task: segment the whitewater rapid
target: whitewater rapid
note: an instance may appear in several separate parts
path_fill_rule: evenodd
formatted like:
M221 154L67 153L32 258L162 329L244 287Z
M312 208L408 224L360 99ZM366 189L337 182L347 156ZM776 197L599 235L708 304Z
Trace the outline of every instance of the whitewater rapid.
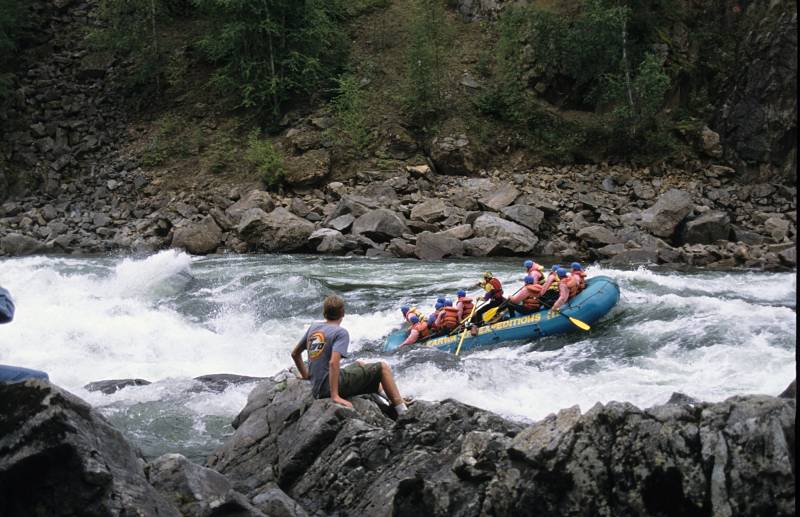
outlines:
M14 323L0 327L0 362L48 371L51 380L94 404L150 454L176 449L202 456L230 432L229 420L243 407L252 384L231 387L220 394L206 390L191 378L216 372L266 377L292 365L289 352L308 324L320 316L322 298L333 291L345 297L348 305L344 324L351 334L353 358L385 359L394 366L402 391L426 400L453 398L521 420L536 420L562 408L578 404L584 412L596 403L622 399L643 407L666 401L675 390L712 402L743 393L777 394L796 376L796 280L794 273L622 270L589 266L589 276L601 274L614 278L621 287L621 303L592 331L454 356L433 351L411 351L389 356L380 353L382 339L401 322L398 307L405 302L430 307L436 298L473 284L481 271L490 270L512 290L522 283L521 260L463 260L447 262L281 255L194 257L173 250L143 257L32 257L0 260L0 284L11 292L18 308ZM153 385L126 388L112 395L86 391L82 386L94 380L144 377Z

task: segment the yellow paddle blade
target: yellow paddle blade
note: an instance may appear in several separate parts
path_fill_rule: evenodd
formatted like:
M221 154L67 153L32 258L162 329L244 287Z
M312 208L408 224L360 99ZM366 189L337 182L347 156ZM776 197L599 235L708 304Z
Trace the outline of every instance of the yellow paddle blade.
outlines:
M490 309L483 313L482 318L484 322L488 322L492 320L496 314L499 308L500 307L497 307Z
M575 325L583 330L587 331L591 329L589 325L582 321L572 317L568 317L569 320Z

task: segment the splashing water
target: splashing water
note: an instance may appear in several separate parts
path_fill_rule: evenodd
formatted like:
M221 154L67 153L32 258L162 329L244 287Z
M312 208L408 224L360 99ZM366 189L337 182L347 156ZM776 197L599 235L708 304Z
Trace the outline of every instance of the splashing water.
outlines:
M380 353L383 338L400 323L399 306L407 302L430 308L438 296L454 297L455 291L475 283L477 273L489 269L513 292L525 276L518 260L432 262L286 255L193 258L181 252L166 251L143 258L70 258L35 257L0 260L0 284L12 291L18 310L14 323L0 327L0 362L46 370L52 381L74 392L100 409L150 456L174 449L198 459L215 448L231 430L228 422L243 407L252 384L231 387L220 393L203 388L193 377L216 372L265 377L291 365L289 352L310 322L319 318L323 296L335 292L345 297L348 305L344 325L351 333L353 358L386 360L392 364L403 392L432 401L451 397L520 420L537 420L560 408L578 404L584 412L595 403L621 399L644 407L665 401L676 390L710 402L743 393L778 393L795 377L796 281L794 273L621 270L590 266L588 274L614 277L621 287L621 303L589 333L576 333L467 353L459 357L428 350L412 350L389 356ZM110 396L82 389L87 382L118 378L146 378L154 384L126 388Z

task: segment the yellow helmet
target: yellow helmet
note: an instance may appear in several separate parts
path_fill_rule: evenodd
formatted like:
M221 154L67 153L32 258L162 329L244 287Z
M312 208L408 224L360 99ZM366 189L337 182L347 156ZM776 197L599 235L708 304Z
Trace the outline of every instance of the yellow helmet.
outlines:
M482 274L482 276L485 280L489 280L493 278L493 277L492 273L487 271Z

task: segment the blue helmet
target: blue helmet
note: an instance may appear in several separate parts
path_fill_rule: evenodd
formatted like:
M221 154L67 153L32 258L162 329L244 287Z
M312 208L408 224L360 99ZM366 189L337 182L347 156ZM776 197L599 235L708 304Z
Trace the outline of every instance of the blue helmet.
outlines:
M531 275L527 275L526 277L525 275L524 282L526 284L532 284L534 283L534 279Z
M523 264L523 267L527 268L525 269L530 269L533 265L533 261L531 260L525 260Z
M581 264L577 262L573 262L571 265L571 268L574 269L581 270L582 268Z
M441 298L437 298L437 303L442 303L442 304L446 301L444 297L439 297Z
M558 269L562 267L558 264L556 264L551 267L551 272L557 272Z
M556 274L557 274L559 278L565 278L567 275L567 271L564 269L560 267L556 270Z
M400 309L402 313L403 314L405 315L410 309L410 307L405 305L400 308Z
M446 299L445 302L444 306L447 307L452 307L453 305L453 304L452 300Z
M435 305L435 309L437 310L441 309L444 305L444 303L442 302L437 301L437 303Z
M466 296L466 294L465 290L461 289L457 291L457 297L462 297Z
M410 317L410 322L415 324L419 322L419 317L415 314Z
M428 325L432 325L436 320L436 314L434 313L432 314L430 314L427 320Z

